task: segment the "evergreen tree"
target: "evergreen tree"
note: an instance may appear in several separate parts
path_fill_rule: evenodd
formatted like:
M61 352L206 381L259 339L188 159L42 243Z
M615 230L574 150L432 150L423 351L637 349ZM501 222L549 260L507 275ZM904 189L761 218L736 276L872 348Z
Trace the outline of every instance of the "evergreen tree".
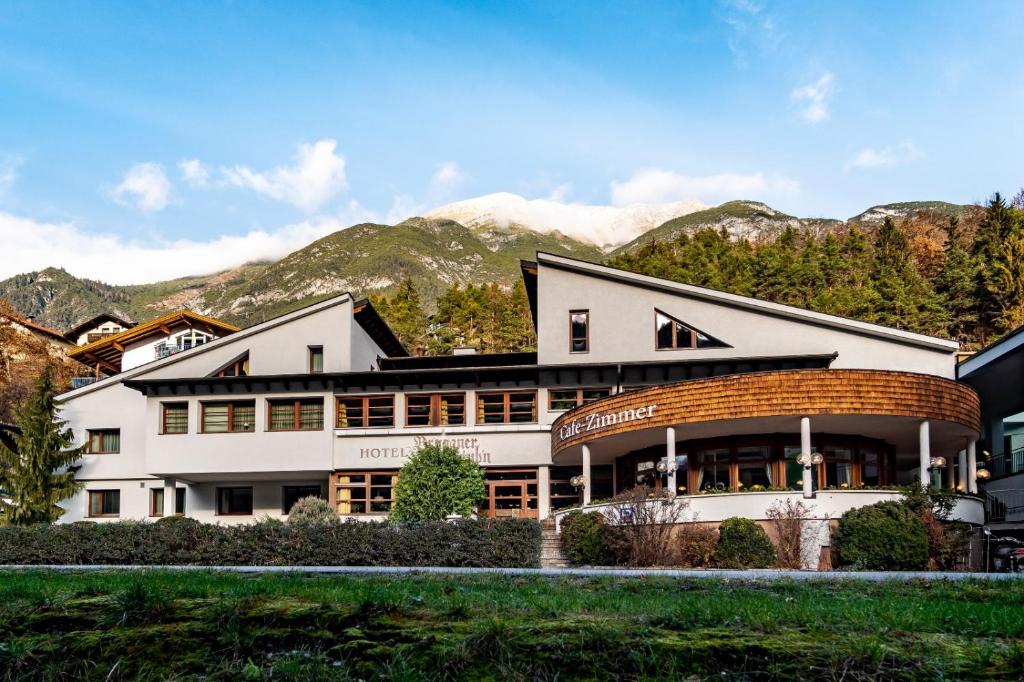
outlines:
M17 524L52 523L64 512L57 504L81 489L81 483L75 481L76 464L82 449L73 447L74 435L60 419L51 372L48 368L39 376L34 393L19 415L18 424L21 433L13 436L14 450L0 443L0 485L6 493L0 497L0 514L6 522Z
M395 294L391 298L375 297L373 303L378 312L387 322L405 348L413 355L422 355L427 349L427 317L423 310L418 292L410 276L406 276L400 283Z
M1001 331L1008 332L1024 324L1024 227L1015 227L995 252L987 283L989 292L995 305L995 313L994 322Z
M936 277L935 284L936 290L942 297L951 317L949 331L950 336L962 343L967 342L978 321L977 302L975 296L977 263L962 243L958 217L952 217L949 222L942 265Z
M890 218L886 218L876 237L875 244L875 260L872 272L871 285L877 295L868 321L894 327L910 329L929 334L942 334L948 329L948 316L943 307L940 297L936 295L929 282L916 271L909 252L909 241L906 235Z
M1005 314L1008 302L1005 296L1000 296L999 289L1009 275L1006 269L1011 264L1005 259L1013 254L1005 252L1005 243L1013 231L1021 226L1021 211L1007 204L998 191L985 207L985 213L977 229L973 245L973 255L978 263L977 273L975 279L975 296L978 302L979 332L983 342L992 329L1004 329L1008 319ZM1002 259L1002 266L997 266L998 259Z

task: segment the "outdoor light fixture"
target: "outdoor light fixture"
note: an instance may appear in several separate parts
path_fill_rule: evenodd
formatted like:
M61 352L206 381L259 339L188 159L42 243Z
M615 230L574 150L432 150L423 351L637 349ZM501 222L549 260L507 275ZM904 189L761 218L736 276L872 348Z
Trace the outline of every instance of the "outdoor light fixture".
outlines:
M939 456L931 457L929 461L929 469L938 469L946 467L946 458Z
M570 485L576 488L583 488L586 484L586 477L583 475L578 475L570 478Z
M677 465L675 461L670 462L666 460L660 460L656 465L656 470L660 473L669 473L673 472L677 470Z
M812 453L801 453L797 458L797 463L803 465L805 470L809 470L812 465L818 465L822 463L824 458L820 453L816 452Z
M991 475L988 469L979 469L976 473L976 480L988 480Z

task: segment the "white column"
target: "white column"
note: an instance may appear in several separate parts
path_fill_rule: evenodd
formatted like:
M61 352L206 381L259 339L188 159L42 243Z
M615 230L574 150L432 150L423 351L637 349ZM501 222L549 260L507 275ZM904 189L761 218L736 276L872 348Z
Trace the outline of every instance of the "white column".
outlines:
M675 468L676 456L676 435L674 427L666 427L666 458L669 469L667 475L667 487L671 494L675 495L677 491L677 476Z
M956 485L954 467L954 462L952 457L946 457L946 469L945 473L946 477L946 487L951 490L955 491Z
M967 452L967 482L968 488L967 492L976 494L978 492L977 479L976 440L969 440Z
M550 466L540 466L538 469L538 518L541 520L546 519L550 514Z
M582 447L582 475L584 476L583 499L583 506L590 505L591 499L592 484L591 475L591 453L588 445L584 444Z
M163 508L163 517L169 517L175 515L176 489L176 479L172 478L164 478Z
M800 422L801 444L801 454L805 461L809 461L811 453L811 442L810 421L808 417L803 417ZM802 479L803 487L803 493L805 498L813 498L813 492L812 471L810 466L804 466Z
M930 474L929 470L930 462L930 423L926 420L920 423L919 428L919 452L920 480L922 487L928 488L930 484Z
M958 490L965 493L969 491L969 485L967 481L967 450L965 449L958 452L958 472L959 470Z

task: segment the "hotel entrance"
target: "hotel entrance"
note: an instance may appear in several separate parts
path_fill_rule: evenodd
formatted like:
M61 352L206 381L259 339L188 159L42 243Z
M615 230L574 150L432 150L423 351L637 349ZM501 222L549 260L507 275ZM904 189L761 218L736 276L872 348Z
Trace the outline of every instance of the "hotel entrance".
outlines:
M485 482L487 493L481 512L485 512L488 518L538 518L538 475L536 469L486 469L485 474Z

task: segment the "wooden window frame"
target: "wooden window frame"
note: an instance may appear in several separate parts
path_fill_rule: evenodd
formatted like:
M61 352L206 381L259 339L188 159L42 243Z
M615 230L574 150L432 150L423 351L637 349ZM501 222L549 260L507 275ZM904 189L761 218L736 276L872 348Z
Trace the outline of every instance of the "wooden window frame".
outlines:
M395 394L369 394L367 395L337 395L335 401L335 429L376 429L395 428L396 422ZM369 425L369 401L372 399L382 399L387 397L391 402L391 424ZM341 411L344 400L358 400L362 400L361 412L362 426L342 426Z
M538 390L509 390L507 391L480 391L476 393L476 425L504 425L527 424L538 424L539 400ZM532 421L518 421L514 422L510 420L510 395L528 395L533 394L532 417ZM481 397L500 395L503 396L503 421L499 422L487 422L483 420L482 404Z
M221 486L215 488L215 516L253 516L255 511L255 492L253 486ZM250 510L247 512L221 512L221 491L226 490L244 490L246 489L250 491Z
M189 433L189 403L186 401L169 401L160 403L161 414L160 431L160 435L184 435ZM184 431L168 431L166 414L168 406L184 406L186 414L185 427Z
M281 490L281 507L283 515L288 515L292 508L287 506L287 500L288 496L287 492L289 489L316 488L317 492L316 497L319 499L324 499L324 493L322 484L292 484L288 485L282 485ZM310 495L305 495L296 498L296 502L304 497L308 497ZM294 506L295 502L291 504Z
M698 348L697 343L697 334L696 330L671 315L659 309L655 308L654 320L655 346L656 351L693 350ZM660 347L658 344L658 315L663 315L671 321L672 339L672 345L667 347ZM691 345L687 346L680 346L678 342L677 329L676 325L680 325L689 330Z
M418 428L444 426L463 426L468 425L468 407L465 392L439 392L435 393L414 393L405 395L405 402L404 425L409 428ZM441 423L441 408L444 398L461 397L463 405L462 423ZM410 398L425 398L430 397L429 411L427 424L410 424Z
M324 361L324 350L322 345L312 345L307 346L308 354L308 373L313 374L321 374L325 371L323 367ZM320 359L321 369L318 370L314 369L314 365L313 361L315 353L319 353Z
M202 401L200 404L200 414L199 433L206 435L213 434L238 433L251 433L255 432L255 418L256 414L255 405L255 400L229 400L225 401ZM228 407L227 426L229 427L224 431L206 431L205 418L206 410L209 405L221 405L225 403ZM247 404L251 402L253 405L253 421L252 428L246 430L233 428L234 416L234 409L237 404Z
M281 432L302 431L307 432L324 430L325 414L323 397L305 397L292 399L288 398L270 398L266 399L266 412L265 431L270 432ZM301 406L303 402L313 403L318 400L320 401L321 409L321 414L320 425L315 428L301 428ZM272 409L275 403L284 404L292 402L292 427L284 429L273 428Z
M86 436L86 454L120 454L120 428L100 428L98 429L87 429ZM103 434L116 432L118 437L118 448L115 450L92 450L93 434L98 434L102 448Z
M249 376L249 351L246 352L232 360L212 374L213 377L221 378L245 376ZM228 374L229 370L233 372ZM242 370L244 366L244 373Z
M590 337L589 330L590 314L589 309L578 309L569 311L569 352L572 354L582 354L589 353L590 349ZM584 323L585 331L585 335L580 339L574 336L573 329L573 317L577 315L583 315L585 319ZM574 350L574 342L581 339L584 343L584 350Z
M116 518L120 517L120 489L102 489L98 490L87 490L87 518ZM100 496L100 508L102 509L104 496L112 493L116 493L118 497L118 511L115 513L105 513L93 514L92 511L93 506L92 502L94 496Z
M609 397L613 394L611 387L583 387L575 389L569 388L549 388L547 392L548 394L548 412L564 412L589 403L584 401L583 393L590 391L608 391L605 397ZM571 408L557 408L553 407L553 393L567 393L570 392L576 392L575 405ZM588 402L595 402L593 400Z
M367 516L388 514L394 502L394 491L401 470L395 469L373 470L346 470L333 472L330 479L329 494L329 502L338 515L350 516ZM374 486L372 482L372 476L387 476L391 478L390 491L390 497L383 501L389 503L389 511L371 511L371 506L375 501L379 503L381 500L374 500L371 496L371 489L375 487L389 487L380 485ZM361 500L339 500L337 493L341 488L350 489L365 489L365 498ZM365 512L338 512L338 505L342 502L365 502ZM361 483L343 483L338 480L346 476L365 476L365 481Z

